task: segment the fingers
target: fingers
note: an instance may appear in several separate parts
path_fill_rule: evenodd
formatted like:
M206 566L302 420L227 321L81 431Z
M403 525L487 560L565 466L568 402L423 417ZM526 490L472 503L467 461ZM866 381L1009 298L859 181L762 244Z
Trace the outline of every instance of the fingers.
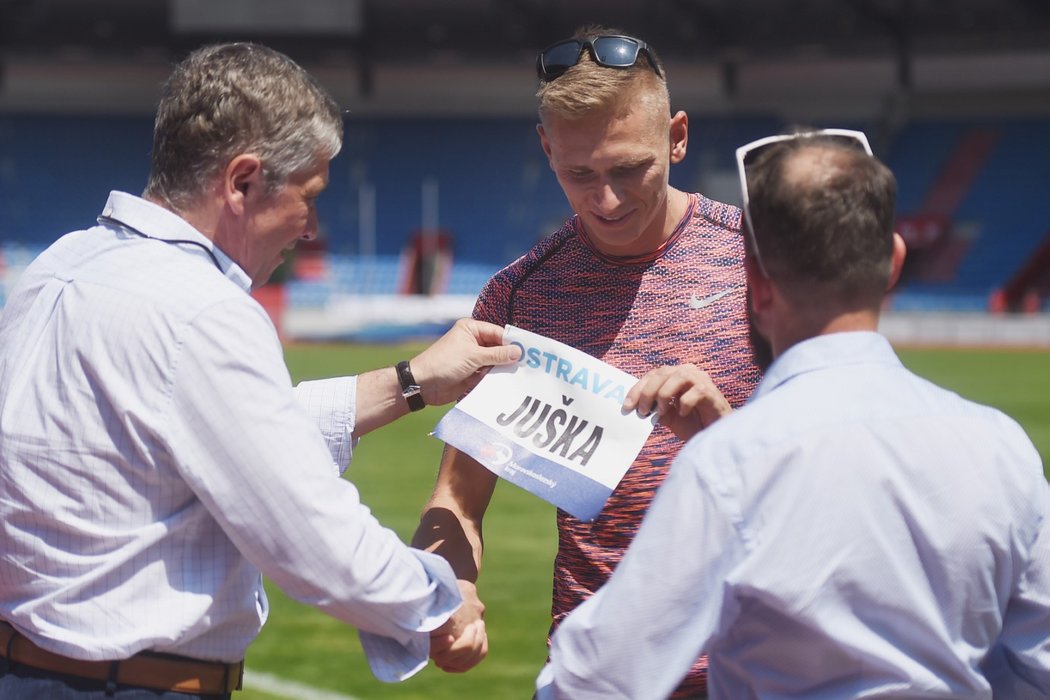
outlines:
M702 397L703 392L709 386L713 386L706 374L698 371L700 377L684 376L681 372L670 375L665 382L658 387L655 396L655 411L661 416L673 413L684 416L691 412L695 406L697 397ZM704 389L697 389L697 381Z
M516 345L502 345L494 347L487 347L479 348L477 352L477 360L479 365L484 367L509 364L518 361L521 356L521 348Z
M678 400L677 412L679 416L684 417L694 412L700 417L702 425L706 427L726 415L732 412L732 408L722 393L712 383L704 386L692 386L681 395Z
M517 361L521 355L521 348L516 345L503 345L504 327L474 319L460 319L454 326L470 335L479 347L476 354L479 364L483 367L506 364Z
M483 619L485 607L478 596L476 586L473 582L461 579L457 582L463 599L463 604L449 619L446 623L432 633L430 655L438 667L447 672L465 672L482 661L488 653L488 643L486 630Z
M654 412L663 415L671 409L681 405L681 397L688 390L697 385L704 386L713 385L707 374L691 365L663 366L649 371L629 390L623 405L626 411L636 410L642 417L650 415Z
M625 411L635 410L643 417L656 413L660 418L660 423L670 426L673 418L692 418L697 430L711 423L731 411L730 405L706 372L691 364L673 366L662 366L649 371L629 390L623 405ZM690 432L683 423L679 428Z
M413 373L422 390L424 399L428 405L441 405L459 399L475 386L482 377L477 374L495 366L513 363L521 357L521 349L518 345L503 345L503 328L494 324L472 319L460 319L448 332L411 360Z
M502 345L503 339L504 327L476 319L466 318L458 320L453 327L469 334L477 340L478 344L485 346L489 346Z
M451 673L462 673L472 668L482 661L487 655L488 649L488 642L484 622L479 619L465 626L458 637L448 634L435 633L431 638L431 645L430 656L441 670Z

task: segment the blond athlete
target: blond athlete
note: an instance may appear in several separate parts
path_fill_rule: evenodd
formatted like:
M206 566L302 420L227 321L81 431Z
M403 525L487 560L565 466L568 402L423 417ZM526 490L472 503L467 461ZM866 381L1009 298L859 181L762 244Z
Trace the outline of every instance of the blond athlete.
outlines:
M676 432L694 432L746 400L759 376L748 340L739 209L697 194L669 186L670 168L686 156L689 120L683 111L671 111L665 72L650 45L607 28L589 28L542 51L538 60L539 141L575 215L521 258L496 275L482 291L473 317L497 324L508 323L559 340L643 379L629 394L626 408L662 412L662 419L595 522L583 522L562 511L558 513L559 548L555 562L552 627L600 587L618 563L682 443ZM449 557L468 597L481 607L473 588L482 564L482 521L496 483L495 475L459 451L446 450L435 490L413 542ZM698 661L680 690L681 698L704 693L705 661Z

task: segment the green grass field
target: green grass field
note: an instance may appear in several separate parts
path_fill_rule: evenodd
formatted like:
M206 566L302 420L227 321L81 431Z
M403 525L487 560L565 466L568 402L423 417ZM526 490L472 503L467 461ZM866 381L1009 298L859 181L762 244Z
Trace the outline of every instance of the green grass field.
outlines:
M500 482L485 520L486 556L479 590L488 608L486 617L491 649L487 660L463 676L445 674L431 666L403 684L389 685L376 681L369 672L354 630L289 599L270 585L271 619L247 655L248 668L364 700L529 698L535 677L546 656L545 640L549 619L552 559L556 543L553 507L506 482ZM1021 351L902 349L903 362L917 372L966 396L1001 408L1025 426L1047 464L1050 460L1050 353ZM428 435L444 409L428 408L371 434L359 443L349 475L378 519L408 541L433 484L442 443ZM352 373L390 364L413 355L419 346L295 346L287 349L288 364L296 380ZM276 700L280 697L249 689L236 696L244 700Z

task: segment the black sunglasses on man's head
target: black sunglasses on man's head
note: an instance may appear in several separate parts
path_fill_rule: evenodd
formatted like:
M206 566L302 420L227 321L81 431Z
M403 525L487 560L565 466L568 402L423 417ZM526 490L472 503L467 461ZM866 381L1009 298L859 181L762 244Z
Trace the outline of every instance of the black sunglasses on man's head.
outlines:
M613 68L628 68L634 66L637 62L639 54L645 54L651 67L658 76L662 77L662 73L656 61L654 52L645 42L632 37L621 35L601 35L587 39L570 39L556 43L543 50L537 58L536 67L539 79L546 82L556 79L578 63L584 49L589 49L595 62L601 66Z

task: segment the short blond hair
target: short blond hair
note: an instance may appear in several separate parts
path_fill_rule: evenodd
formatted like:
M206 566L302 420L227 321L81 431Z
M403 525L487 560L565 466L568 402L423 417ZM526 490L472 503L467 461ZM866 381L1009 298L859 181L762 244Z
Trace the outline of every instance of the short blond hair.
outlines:
M670 97L662 66L658 75L645 53L640 54L635 65L628 68L611 68L599 65L594 61L589 49L584 48L578 62L555 79L541 82L537 92L539 117L541 121L549 117L574 120L596 113L618 110L629 104L636 104L640 101L651 102L651 107L670 114ZM607 34L623 34L617 30L598 27L586 27L576 32L573 39L584 40Z

